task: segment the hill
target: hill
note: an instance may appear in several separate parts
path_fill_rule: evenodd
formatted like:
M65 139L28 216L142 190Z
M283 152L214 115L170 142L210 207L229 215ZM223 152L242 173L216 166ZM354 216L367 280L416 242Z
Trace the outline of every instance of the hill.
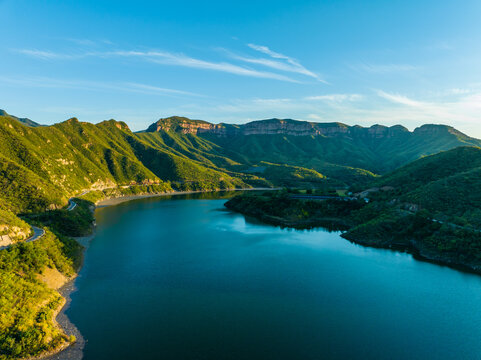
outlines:
M460 147L422 158L383 176L370 183L369 189L356 194L357 199L345 198L336 198L324 201L316 201L315 197L301 199L284 192L276 194L268 193L260 195L242 195L231 200L225 205L229 208L276 225L299 228L308 228L318 226L326 227L335 230L345 230L342 236L352 241L365 245L376 247L394 248L412 252L423 258L455 266L460 266L481 273L481 180L481 147Z
M329 177L337 177L340 166L350 180L374 174L384 174L420 157L461 146L481 146L481 141L470 137L448 126L440 125L424 125L411 132L400 125L389 127L377 125L367 128L359 126L350 126L340 123L317 123L285 119L271 119L250 122L242 125L222 124L213 124L203 121L177 117L170 117L158 121L150 126L142 135L148 137L151 133L175 134L179 137L207 140L220 156L227 157L238 163L256 165L262 161L299 166L313 169Z
M375 183L379 186L386 186L393 187L390 193L384 195L400 201L414 204L421 209L425 209L434 214L436 218L442 221L451 221L461 225L470 225L477 228L481 228L481 179L481 148L475 147L461 147L420 159L385 176Z
M205 167L199 162L166 150L151 146L132 133L126 124L112 120L94 124L79 122L76 117L52 126L40 127L27 127L9 116L0 116L0 182L2 189L0 193L0 201L15 212L24 212L39 211L66 205L67 198L86 189L100 189L119 185L140 184L161 184L165 182L179 182L185 187L190 183L202 183L206 186L223 187L242 186L242 181L214 168Z
M5 116L10 117L23 124L24 125L32 127L35 127L44 126L37 123L30 119L26 118L19 118L15 116L9 114L4 110L0 109L0 116Z
M4 207L15 213L38 211L64 206L68 198L87 189L102 189L135 184L158 184L165 188L225 188L252 185L268 186L343 187L356 183L360 186L371 183L378 173L429 153L466 144L481 144L479 140L473 139L447 126L425 125L411 132L400 126L386 127L378 125L369 128L333 123L326 124L276 119L256 121L242 125L216 124L179 117L162 119L153 124L145 132L133 133L125 123L111 120L95 124L80 122L75 118L50 126L26 126L15 117L8 114L0 117L0 182L2 189L0 200ZM413 179L407 168L383 177L384 184L390 178L393 182L407 184L406 178ZM424 181L436 175L433 165L425 171L431 175L419 175ZM453 170L444 166L446 173ZM447 165L450 159L443 159ZM465 159L472 158L467 153Z
M468 171L481 166L481 148L477 147L469 147L463 146L451 150L441 152L432 156L426 156L396 170L384 176L374 183L379 186L386 186L401 187L404 189L412 189L416 187L460 173Z

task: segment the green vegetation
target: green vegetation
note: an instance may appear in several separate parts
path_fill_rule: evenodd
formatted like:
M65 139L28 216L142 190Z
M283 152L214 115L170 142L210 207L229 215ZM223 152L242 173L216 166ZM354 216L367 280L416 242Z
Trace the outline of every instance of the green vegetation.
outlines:
M2 189L0 193L0 201L16 213L37 212L66 206L68 197L85 189L97 188L101 189L134 184L161 184L165 181L176 182L184 184L194 183L196 188L204 189L246 187L241 176L233 176L224 170L201 159L190 158L178 151L163 148L157 144L149 143L130 131L124 123L111 120L97 124L83 123L74 118L54 126L38 127L26 127L10 116L0 116L0 185Z
M178 117L163 119L149 127L146 132L133 133L125 123L111 120L95 124L80 122L74 118L52 126L41 126L28 119L19 119L0 110L0 233L3 244L15 243L0 253L0 360L39 355L75 338L68 338L55 326L53 319L63 300L47 277L55 273L62 279L73 278L80 264L82 246L67 236L84 236L92 231L92 206L101 199L129 195L258 187L288 186L294 190L235 197L225 206L276 225L303 228L323 226L333 230L344 230L343 237L366 245L410 249L428 258L453 264L462 264L476 270L481 268L480 230L481 224L481 149L467 146L481 146L481 142L445 126L426 125L411 132L401 126L361 128L337 123L321 124L274 119L241 125L218 124ZM358 191L360 199L356 201L337 199L322 201L292 199L292 194L342 195ZM34 242L23 243L32 233L30 224L46 229L46 235ZM78 205L71 212L65 209L71 196ZM423 156L455 148L432 156ZM370 197L367 204L362 197Z
M125 123L111 120L97 124L83 123L74 118L52 126L25 126L16 118L4 113L0 118L0 200L14 213L36 212L63 207L70 196L92 188L102 189L135 184L159 184L163 182L176 183L183 189L216 189L253 186L296 186L316 188L328 185L340 188L355 184L363 185L375 179L376 173L382 173L423 155L465 144L481 145L479 141L468 137L448 127L436 126L421 127L412 133L401 127L373 127L368 129L337 124L315 124L286 120L288 128L310 127L321 134L315 136L283 134L256 135L264 127L278 126L281 120L274 119L236 126L224 124L218 125L176 117L161 120L150 127L147 132L132 133ZM243 135L242 131L249 131L253 135ZM251 172L255 168L264 170Z
M364 201L351 201L333 200L321 201L293 199L287 191L269 191L261 194L246 194L234 197L224 205L228 208L240 212L246 215L254 217L271 224L302 229L322 226L334 230L346 229L353 225L353 221L349 216L352 211L358 210L364 206Z
M346 201L341 198L323 201L295 199L288 192L268 193L261 195L248 194L236 197L225 204L228 208L276 225L300 228L307 228L321 226L334 230L347 230L341 235L345 238L367 246L395 248L414 252L425 258L453 265L463 266L481 273L481 195L479 191L481 187L481 148L462 147L423 158L382 177L373 182L370 189L357 194L358 200ZM369 198L369 202L364 201L365 197Z
M28 238L32 233L30 226L24 221L17 216L12 212L0 206L0 236L8 236L12 242L16 242L24 240ZM0 244L1 247L5 244Z
M446 222L450 222L460 225L481 229L481 178L481 148L473 147L462 147L420 159L397 170L381 178L371 186L387 186L393 188L388 192L369 195L375 199L394 201L401 203L415 204L418 208L425 209L436 219Z
M386 127L377 125L370 128L352 127L342 124L320 124L274 119L244 124L242 129L254 135L235 134L230 136L219 136L215 133L201 132L198 137L204 138L221 147L224 153L237 162L255 165L262 161L299 166L313 169L329 177L345 181L346 179L366 176L370 173L377 174L384 174L423 156L465 145L480 146L480 141L469 137L448 126L436 125L425 125L411 132L400 126ZM282 130L284 134L263 135L263 130L268 131L273 128ZM339 178L342 173L346 178ZM298 133L307 135L299 137Z
M72 211L64 210L66 209L48 211L38 214L26 215L25 218L42 228L48 227L53 232L57 235L79 237L89 235L93 230L93 226L94 218L93 214L94 206L90 201L79 199L74 199L77 205Z
M18 244L0 252L0 360L15 359L36 355L56 348L68 340L61 330L55 326L53 320L55 313L63 303L63 300L57 291L48 287L39 277L48 269L55 269L67 278L72 277L79 265L81 247L77 242L66 237L58 236L47 230L46 235L36 242Z
M46 277L53 272L60 278L67 280L75 276L81 262L82 248L77 242L67 236L83 236L89 234L92 230L93 215L92 210L93 203L76 198L77 206L72 211L62 210L57 210L36 214L30 214L24 218L30 222L46 230L46 235L33 242L15 244L0 252L0 327L0 359L14 359L38 355L47 351L54 350L66 342L73 341L55 325L54 316L63 304L63 299ZM28 226L26 222L17 218L23 224Z

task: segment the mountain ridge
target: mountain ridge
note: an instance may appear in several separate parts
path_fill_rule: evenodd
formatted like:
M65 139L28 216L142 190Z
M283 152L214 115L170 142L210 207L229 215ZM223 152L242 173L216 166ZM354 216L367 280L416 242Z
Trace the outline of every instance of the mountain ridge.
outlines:
M8 114L5 110L1 109L0 110L0 116L5 116L10 117L23 124L24 125L31 127L37 127L44 126L28 118L20 118L13 115Z
M449 125L439 124L424 124L411 131L400 124L389 126L377 124L367 127L356 125L349 125L338 122L327 122L325 123L291 119L285 119L275 118L251 121L243 124L213 123L203 120L196 120L185 117L177 116L169 116L171 117L162 118L150 125L147 129L141 132L171 131L183 133L198 134L211 133L222 136L235 135L264 135L283 134L297 136L325 136L341 134L347 135L359 132L367 132L368 135L389 135L395 133L408 133L412 134L449 132L458 136L462 136L468 138L478 140L467 135Z
M461 146L481 146L481 141L470 137L449 126L437 125L423 125L412 132L400 125L390 126L376 125L366 128L338 123L315 123L286 119L270 119L251 122L243 125L227 124L212 124L206 121L177 117L161 119L148 127L147 131L133 133L125 122L109 119L95 124L80 121L74 117L50 126L28 127L9 114L0 117L0 183L4 191L0 197L14 212L31 211L61 206L69 196L86 189L135 184L164 184L167 189L172 181L184 187L193 182L198 182L207 188L241 186L247 183L256 186L294 186L297 181L305 186L332 186L345 187L354 183L367 184L378 175L388 172L424 156Z

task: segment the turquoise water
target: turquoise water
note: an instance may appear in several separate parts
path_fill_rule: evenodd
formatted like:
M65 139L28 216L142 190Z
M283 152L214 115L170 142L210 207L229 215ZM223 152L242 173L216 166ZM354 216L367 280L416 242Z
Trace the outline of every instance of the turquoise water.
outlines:
M97 210L97 235L88 250L84 267L77 282L78 291L72 294L72 304L67 313L86 339L84 359L312 359L481 359L481 277L418 261L407 254L361 247L323 230L301 231L282 229L246 220L243 216L223 210L224 199L211 199L196 199L181 197L143 199Z

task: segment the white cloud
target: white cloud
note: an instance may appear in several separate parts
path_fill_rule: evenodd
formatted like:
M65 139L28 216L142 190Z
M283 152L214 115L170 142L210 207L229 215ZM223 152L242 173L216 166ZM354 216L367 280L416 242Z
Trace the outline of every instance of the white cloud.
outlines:
M20 50L15 50L19 53L33 57L45 60L62 59L72 59L76 57L76 56L48 51L44 51L35 49L18 49Z
M363 96L359 94L325 94L327 95L323 95L311 96L305 97L305 100L318 101L341 102L348 101L358 101L363 99Z
M297 73L312 77L323 83L328 83L319 77L319 75L307 69L296 60L288 56L275 52L271 50L266 46L257 45L253 44L247 44L250 48L259 52L266 54L272 58L277 59L283 60L286 62L273 61L273 60L261 58L262 59L242 57L237 57L237 59L247 62L254 63L284 71L288 71Z
M322 121L323 119L322 117L317 114L309 114L308 113L307 118L312 120L315 121Z
M271 72L257 70L225 62L214 62L193 58L182 54L178 54L162 51L118 51L96 52L86 52L79 54L67 54L36 50L22 49L16 51L26 55L45 60L60 59L72 59L86 57L97 57L101 58L114 57L133 57L160 64L180 66L192 68L203 69L228 73L244 76L260 78L272 79L290 82L298 82L298 81L284 75Z
M454 88L452 89L448 89L447 93L449 94L458 95L463 95L468 94L473 92L473 90L472 89L460 88Z
M286 76L270 72L260 71L247 68L225 62L211 62L190 57L180 54L174 54L166 52L119 52L113 54L123 56L136 56L143 57L151 61L162 64L176 65L180 66L217 71L252 77L273 79L292 82L297 82L297 81Z
M173 95L196 96L202 96L191 92L137 83L125 82L108 82L77 80L68 80L45 77L8 77L0 76L0 83L5 83L25 87L54 88L62 88L86 90L101 91L109 91L128 92L141 93L153 95Z
M377 90L377 95L381 97L394 103L410 106L417 107L427 106L427 103L422 102L414 100L402 95L398 94L394 94L385 92L381 90Z
M417 66L406 64L375 64L361 63L363 64L351 65L353 69L367 72L372 73L376 73L383 74L392 73L405 72L414 71L420 68Z

